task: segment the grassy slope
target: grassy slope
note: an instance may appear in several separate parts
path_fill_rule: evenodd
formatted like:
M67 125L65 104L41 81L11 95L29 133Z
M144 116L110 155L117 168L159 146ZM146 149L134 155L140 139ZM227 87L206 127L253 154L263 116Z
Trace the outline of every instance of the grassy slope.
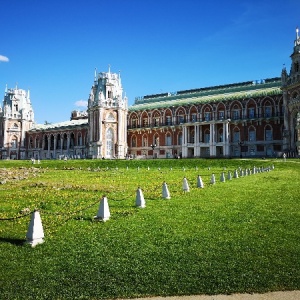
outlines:
M275 170L220 183L219 178L224 166L231 171L238 167L267 166L273 163L269 161L229 160L153 160L149 161L62 161L43 162L38 176L19 181L12 181L0 186L0 218L15 216L25 207L40 209L45 233L45 243L34 248L22 245L30 220L29 216L11 221L0 221L0 296L6 299L56 299L132 297L151 295L210 294L241 292L255 292L300 289L300 249L299 240L300 210L299 195L300 163L297 159L286 162L274 161ZM112 216L108 222L104 223L92 221L97 212L99 199L103 193L107 195ZM147 206L144 210L135 208L135 190L139 186L143 189ZM163 181L167 181L171 195L171 200L161 200L161 186ZM183 175L188 178L192 192L184 194L181 190ZM196 189L196 178L199 173L205 182L205 189ZM29 164L24 162L3 162L4 167L9 168ZM213 186L208 185L212 173L216 174L217 184Z

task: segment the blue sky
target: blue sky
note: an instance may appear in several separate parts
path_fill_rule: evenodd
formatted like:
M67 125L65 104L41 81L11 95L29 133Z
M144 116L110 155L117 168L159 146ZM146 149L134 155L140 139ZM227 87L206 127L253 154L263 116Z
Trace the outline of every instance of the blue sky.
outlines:
M90 0L66 1L14 0L0 3L1 16L0 71L0 95L3 100L6 83L10 89L16 86L25 90L29 89L37 123L66 121L70 118L71 110L85 110L76 104L87 100L93 81L95 67L99 72L107 71L110 64L112 72L121 72L123 87L129 100L129 105L133 104L135 97L150 94L183 90L280 76L283 63L289 68L296 28L300 23L300 0L294 0L227 0L213 0L209 1L193 0Z

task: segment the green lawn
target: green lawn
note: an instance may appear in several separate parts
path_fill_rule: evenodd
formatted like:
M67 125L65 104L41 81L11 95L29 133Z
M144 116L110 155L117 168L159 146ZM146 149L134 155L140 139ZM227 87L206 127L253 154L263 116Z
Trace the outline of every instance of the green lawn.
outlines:
M300 289L300 196L299 192L300 172L300 160L222 160L181 159L176 160L118 161L99 160L67 161L42 161L40 165L33 165L27 161L0 161L0 261L0 299L88 299L127 298L159 295L226 294L240 292L259 292ZM19 213L26 208L30 210L39 209L44 227L45 243L32 248L24 243L31 216ZM220 183L221 171L229 172L239 168L267 167L273 165L276 169ZM98 210L99 201L104 194L108 199L111 215L108 222L98 222L93 219ZM136 190L139 186L143 190L146 202L146 209L135 208ZM171 196L170 200L162 199L162 184L166 180ZM182 192L182 178L187 177L190 187L190 193ZM197 175L201 175L205 185L204 189L197 189L196 184ZM216 175L216 185L209 185L212 173Z

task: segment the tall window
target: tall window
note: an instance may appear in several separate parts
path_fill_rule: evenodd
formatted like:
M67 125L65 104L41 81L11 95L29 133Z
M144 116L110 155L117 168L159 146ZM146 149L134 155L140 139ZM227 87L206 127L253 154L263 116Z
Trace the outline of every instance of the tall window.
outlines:
M183 123L184 123L184 116L183 115L179 115L178 118L180 124Z
M205 112L204 117L205 117L205 121L210 121L211 119L211 113L209 112Z
M265 130L265 140L268 141L272 141L273 137L272 136L272 129L269 127L268 126Z
M193 129L190 133L190 143L193 143L191 144L195 143L195 132Z
M197 120L197 114L195 113L194 112L191 116L191 122L196 122Z
M219 111L219 120L223 120L224 118L224 111Z
M238 109L234 109L233 112L233 119L236 120L240 118L240 111Z
M166 137L166 146L171 146L172 144L172 139L170 134L167 134Z
M240 140L240 131L234 131L233 134L233 142L239 142Z
M254 129L252 128L250 128L249 133L249 142L253 142L256 141L256 133Z
M148 118L143 118L143 126L146 127L148 126Z
M172 124L171 120L172 122L171 117L172 116L166 116L166 125L170 125Z
M147 147L148 145L147 136L143 136L143 140L142 144L143 142L143 147Z
M111 128L110 127L107 131L106 136L106 156L109 157L113 157L113 139L114 135L113 134L113 129Z
M223 142L223 129L220 129L218 132L218 142Z
M32 137L30 137L29 142L29 148L33 148L33 142Z
M182 145L182 133L179 133L178 138L178 145Z
M136 138L134 135L132 138L132 147L136 147Z
M11 145L12 148L17 148L17 139L15 136L12 140Z
M132 119L132 128L137 128L137 119L133 118L135 119Z
M82 146L82 137L81 133L78 133L78 137L77 144L78 146Z
M35 140L35 146L36 148L40 148L40 144L38 136Z
M248 109L248 117L250 118L254 118L255 116L255 109L256 108L252 107Z
M207 130L204 132L204 143L209 143L210 141L210 132L211 131Z
M271 116L271 107L270 106L266 106L265 109L265 116L266 118L270 118Z

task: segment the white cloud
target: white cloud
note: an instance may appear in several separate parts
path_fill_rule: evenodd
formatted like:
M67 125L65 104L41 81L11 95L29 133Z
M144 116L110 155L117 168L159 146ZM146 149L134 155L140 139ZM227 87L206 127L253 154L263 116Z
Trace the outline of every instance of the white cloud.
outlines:
M80 100L75 102L75 106L80 107L87 107L88 103L89 102L84 100Z
M1 55L0 56L0 62L8 62L9 61L8 57Z

